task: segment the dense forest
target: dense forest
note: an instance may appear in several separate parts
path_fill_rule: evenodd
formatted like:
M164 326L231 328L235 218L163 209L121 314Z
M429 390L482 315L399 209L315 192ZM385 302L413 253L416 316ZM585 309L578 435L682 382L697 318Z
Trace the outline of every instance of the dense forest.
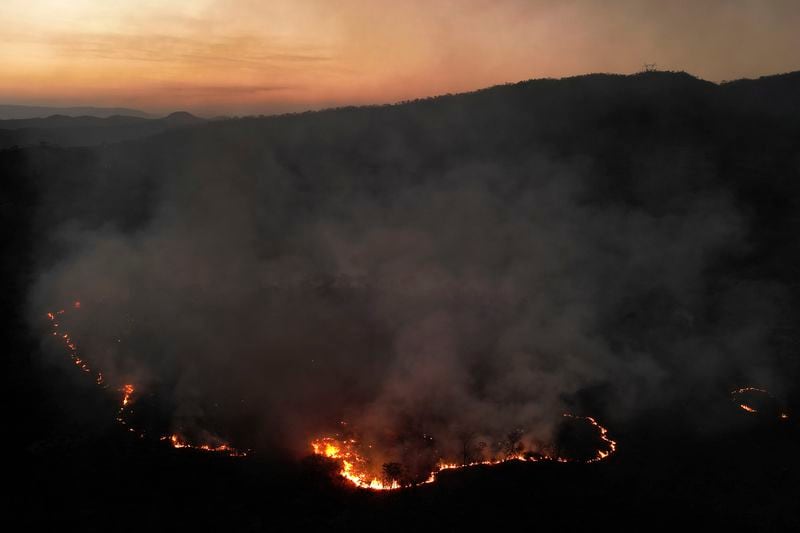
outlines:
M550 525L615 527L622 506L629 521L647 529L673 521L772 529L795 527L798 425L744 415L730 403L729 391L748 385L767 387L791 416L799 412L800 194L800 72L715 85L685 73L646 72L630 76L598 74L555 80L535 80L384 106L355 107L277 116L205 121L181 114L160 119L61 119L60 127L42 120L0 132L0 207L3 334L10 387L7 415L24 473L11 497L27 521L90 530L172 526L260 530L288 520L296 527L403 529L423 518L445 530L502 523L505 515L539 527ZM378 435L377 419L401 435L424 429L443 453L457 449L456 428L475 427L491 435L535 420L540 438L557 438L553 417L566 409L603 418L621 444L618 454L598 464L511 464L444 473L437 483L385 495L352 489L335 475L335 465L309 454L306 437L344 417ZM248 458L186 454L132 438L115 424L106 401L47 346L44 312L79 297L86 316L74 325L97 364L143 381L155 424L208 427L256 451Z

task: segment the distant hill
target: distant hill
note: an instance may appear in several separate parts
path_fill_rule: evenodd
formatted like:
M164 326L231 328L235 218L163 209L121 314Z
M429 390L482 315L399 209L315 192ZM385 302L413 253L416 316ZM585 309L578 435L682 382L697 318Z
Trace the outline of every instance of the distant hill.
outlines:
M528 81L391 105L204 122L183 112L155 120L124 116L102 118L58 116L2 125L4 135L24 135L30 146L0 152L0 328L8 380L3 422L13 436L20 481L11 478L20 515L89 531L125 517L124 528L138 531L158 525L237 531L286 522L296 529L413 530L422 520L433 531L495 529L508 516L525 525L574 530L597 524L713 524L717 529L796 531L800 446L800 173L800 73L717 84L684 73L648 72L628 76L603 74ZM336 485L338 465L282 460L307 431L335 425L342 413L399 426L399 431L374 430L403 457L424 458L455 444L460 421L485 420L486 428L502 427L516 411L535 416L556 405L606 421L621 450L609 460L590 465L515 462L443 473L438 482L393 494L375 494ZM213 419L209 427L257 449L253 457L230 460L203 452L176 455L112 422L120 395L99 397L66 357L62 369L43 341L45 317L34 314L78 297L85 302L82 323L90 347L139 376L152 376L139 406L165 422L186 402L175 420ZM779 383L791 420L772 422L741 412L724 392L763 381Z
M136 109L117 107L110 108L86 106L72 107L61 107L16 105L0 104L0 120L38 118L42 118L57 114L68 116L91 116L102 118L118 115L130 116L144 118L153 118L153 116L147 113Z
M194 125L205 121L186 112L177 112L160 119L149 119L135 116L115 115L103 118L88 116L73 117L60 114L53 115L43 118L0 120L0 149L16 146L20 147L41 144L47 144L63 146L91 146L106 143L130 140L148 136L173 128Z
M205 119L200 118L184 111L177 111L179 112L174 112L162 119L166 123L172 126L183 126L192 125L205 122Z
M800 115L800 71L788 73L761 77L757 79L743 79L723 83L720 87L727 96L741 102L746 101L752 113L762 113L774 116L790 115L795 117Z

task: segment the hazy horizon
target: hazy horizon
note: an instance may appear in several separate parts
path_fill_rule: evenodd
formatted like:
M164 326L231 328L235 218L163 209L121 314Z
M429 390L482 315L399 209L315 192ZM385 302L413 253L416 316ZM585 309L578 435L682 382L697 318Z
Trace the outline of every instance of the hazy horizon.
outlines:
M4 283L0 325L8 376L6 421L14 455L9 506L36 530L207 531L434 531L619 528L660 529L713 525L722 531L800 531L800 171L800 0L3 0L0 4L0 275Z
M633 72L588 72L569 76L533 78L509 81L447 93L441 93L415 96L407 99L379 102L363 102L359 103L337 102L329 104L321 104L310 107L294 107L276 108L268 110L254 110L250 112L233 113L217 112L213 110L193 109L179 107L162 109L136 108L120 105L94 105L90 103L77 104L63 103L50 104L46 103L30 103L0 102L0 107L41 108L51 108L55 110L61 110L85 108L95 108L99 110L125 110L140 113L149 116L146 118L162 118L172 114L187 112L196 116L204 118L226 117L231 118L253 116L265 116L320 111L350 107L357 107L379 105L398 105L408 101L459 94L466 94L505 85L510 85L541 80L561 80L586 76L602 75L613 76L627 76L639 74L644 71L640 69ZM674 70L666 71L658 68L658 72L674 74L684 73L703 81L720 85L728 82L757 79L764 77L779 76L800 71L792 71L768 73L752 78L747 77L720 81L707 80L688 72L680 70Z
M68 2L8 0L0 8L0 15L8 22L0 31L5 46L0 51L0 102L13 105L128 107L159 114L181 109L203 116L269 114L351 105L380 104L471 90L520 80L566 77L588 73L633 73L649 62L664 70L681 70L710 81L749 78L798 70L800 10L787 0L689 3L621 0L600 4L586 0L567 2L509 0L489 3L484 0L392 3L349 0L334 5L316 0L255 3L243 0L168 1L123 1L111 5L93 0Z

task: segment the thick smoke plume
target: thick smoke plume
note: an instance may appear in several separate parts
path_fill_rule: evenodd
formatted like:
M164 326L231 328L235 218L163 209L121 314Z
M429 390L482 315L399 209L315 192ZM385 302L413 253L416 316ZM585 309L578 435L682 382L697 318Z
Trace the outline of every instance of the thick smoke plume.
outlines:
M94 149L46 192L40 213L54 220L41 251L41 271L31 295L31 316L78 298L82 311L71 315L73 334L94 366L159 395L177 428L225 432L259 446L306 451L308 437L344 421L375 438L388 435L433 435L440 448L456 453L464 434L499 435L524 427L526 438L548 440L562 412L576 407L586 390L603 390L592 406L617 421L678 394L680 389L740 376L773 383L770 365L752 354L762 353L772 317L771 287L726 279L714 270L724 258L748 253L748 223L705 146L670 141L684 133L671 119L674 104L644 97L653 122L608 131L602 118L629 104L631 94L623 90L607 100L588 104L572 97L524 106L503 92L387 108L336 111L271 119L229 121L163 135L147 141Z

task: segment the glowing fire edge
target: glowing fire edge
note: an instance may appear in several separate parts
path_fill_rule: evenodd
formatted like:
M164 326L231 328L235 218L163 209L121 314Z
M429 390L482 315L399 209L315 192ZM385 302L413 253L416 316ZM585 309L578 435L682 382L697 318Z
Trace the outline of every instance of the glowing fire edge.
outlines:
M743 410L752 414L758 414L758 410L750 405L740 402L736 397L741 394L752 393L758 393L766 395L769 398L773 400L775 399L767 390L755 387L744 387L731 391L731 399ZM780 412L778 417L782 420L787 420L789 417L788 413L784 412Z
M531 457L519 454L504 459L477 461L463 464L440 462L424 481L408 485L401 485L397 480L393 480L385 482L376 477L357 472L356 462L364 461L357 452L347 449L358 442L353 439L339 441L332 437L324 437L310 442L314 454L340 461L341 465L340 475L357 487L372 490L393 490L428 484L435 482L437 476L441 471L468 468L483 465L495 465L511 461L530 462L539 462L548 461L562 463L575 462L565 458L545 456L539 457ZM588 464L604 460L617 451L617 442L609 437L607 429L590 416L577 416L565 413L563 417L585 420L598 429L600 438L607 446L607 450L598 450L596 456L583 462Z
M356 444L355 440L338 441L332 437L325 437L312 441L311 445L314 454L340 461L342 466L339 474L357 487L374 490L394 490L407 487L394 480L389 483L383 483L379 478L357 473L355 463L362 460L356 451L343 451L344 446ZM545 456L533 457L518 454L504 459L479 461L462 464L440 462L424 481L409 486L417 486L432 483L436 480L437 474L443 471L466 468L483 465L495 465L511 461L532 462L550 461L563 463L572 461L566 458ZM62 339L72 361L82 372L90 374L93 372L87 361L80 357L77 346L69 334L59 332L58 317L64 314L65 309L54 312L48 312L46 316L52 324L52 336ZM224 443L215 446L208 444L194 445L184 440L177 433L165 436L161 436L159 440L168 442L174 449L191 449L209 452L224 453L233 457L242 457L247 455L246 451L236 449ZM617 442L609 438L607 429L590 416L577 416L565 413L565 417L585 420L598 429L601 441L607 445L607 450L598 450L596 456L583 462L588 464L604 460L617 451ZM120 390L122 397L116 420L123 425L128 425L125 416L126 410L130 407L135 388L132 384L124 384ZM732 398L742 410L754 414L758 413L757 409L736 399L737 395L750 392L762 393L772 398L768 391L754 387L742 387L731 392ZM96 385L107 388L102 372L97 371L95 379ZM128 430L143 438L144 434L129 426ZM778 414L781 419L788 419L788 413L782 412ZM80 301L75 301L73 305L74 309L81 309Z
M91 374L93 372L87 361L79 356L77 345L72 339L69 333L60 333L58 318L66 313L65 308L57 311L45 313L50 322L52 327L51 335L63 341L72 361L82 372ZM234 448L225 443L214 446L209 444L191 444L177 434L159 437L159 440L168 442L174 449L190 449L208 452L223 453L232 457L243 457L248 455L248 451ZM122 396L116 419L118 423L127 427L128 431L135 434L140 438L144 438L145 433L129 426L126 418L126 414L132 405L135 388L133 384L124 384L119 390ZM105 389L108 388L102 373L98 371L95 378L95 383ZM81 301L76 301L72 304L74 309L81 309Z

